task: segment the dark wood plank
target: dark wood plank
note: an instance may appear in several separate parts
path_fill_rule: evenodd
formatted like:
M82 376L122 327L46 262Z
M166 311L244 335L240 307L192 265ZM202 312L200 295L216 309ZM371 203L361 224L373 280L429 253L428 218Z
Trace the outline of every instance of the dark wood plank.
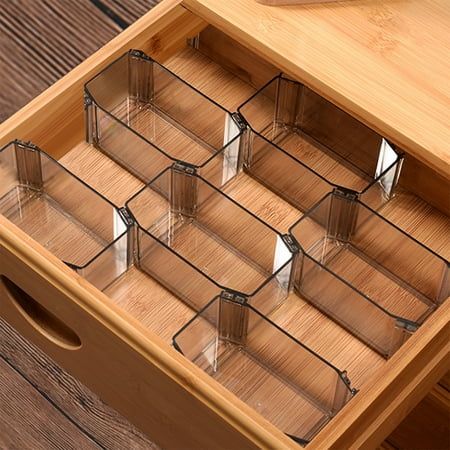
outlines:
M90 450L102 448L88 437L39 393L21 376L0 357L0 448L9 450L18 449L22 450L77 449Z
M443 387L439 385L419 403L386 440L394 449L409 450L448 450L450 447L450 393Z
M98 9L88 0L0 0L0 123L57 80L117 34L122 29Z
M450 371L441 379L439 384L443 387L448 391L450 391Z
M0 320L0 354L7 362L13 366L34 386L56 405L76 423L99 443L106 448L111 450L136 449L157 449L159 448L121 416L102 402L99 398L57 365L46 355L34 346L30 344L14 331L8 324ZM0 394L8 395L4 387L0 385ZM0 407L0 424L5 420Z
M101 8L109 15L107 9L111 13L110 17L118 16L126 25L130 25L132 23L162 0L90 0Z
M0 0L0 122L8 117L121 31L121 27L108 17L89 0ZM24 340L5 323L0 321L0 356L4 358L30 382L21 408L24 415L32 417L31 402L40 392L46 396L74 422L104 447L110 449L158 449L153 443L118 414L99 400L96 396L57 366L44 354ZM5 416L9 410L0 405L0 448L54 448L39 434L28 436L26 424L17 421L15 428L11 428L9 418ZM139 10L139 3L149 3L148 8L154 3L143 0L129 0L121 9L132 11L129 20L133 20L147 10L147 5ZM1 402L14 400L14 395L8 386L0 385ZM75 446L60 443L59 448L84 448L82 437ZM57 424L56 431L44 429L51 436L65 428ZM52 428L52 420L48 420L48 427ZM32 395L27 403L28 394ZM33 392L32 384L37 389Z

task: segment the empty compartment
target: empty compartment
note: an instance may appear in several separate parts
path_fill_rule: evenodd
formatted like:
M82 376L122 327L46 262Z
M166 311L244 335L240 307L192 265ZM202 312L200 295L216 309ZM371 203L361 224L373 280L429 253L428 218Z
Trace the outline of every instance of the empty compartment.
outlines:
M234 160L227 159L225 165L222 154L218 155L219 159L212 158L204 167L201 175L217 187L223 189L239 202L244 203L246 207L251 208L256 196L246 195L250 200L247 205L245 196L233 194L236 190L237 185L243 186L247 183L242 174L249 176L292 206L298 211L298 217L313 206L327 194L332 191L334 186L319 174L313 171L300 160L272 143L265 137L256 133L250 133L245 135L246 144L240 146L239 157Z
M275 283L279 296L287 296L287 287L279 275L291 269L293 256L285 242L284 237L224 194L197 174L194 168L178 163L164 171L137 194L127 202L127 208L136 221L138 265L140 269L154 278L197 311L201 308L223 289L229 289L249 296L268 283Z
M237 152L241 131L233 116L229 112L140 51L130 50L88 82L85 86L87 140L97 146L108 156L142 181L148 182L173 162L182 161L198 167L204 165L210 158L219 153L228 158Z
M127 227L119 211L108 201L81 181L48 155L32 144L15 140L0 150L0 213L34 239L71 267L80 272L89 280L93 274L99 277L99 286L101 276L95 268L85 275L84 271L94 259L101 257L106 251L111 252L121 258L124 251L123 243L126 239Z
M239 301L239 296L224 292L221 296L217 296L174 336L174 346L187 358L193 362L256 411L299 443L305 444L340 410L353 394L345 374L337 369L301 343L293 338L247 303Z
M291 233L303 250L295 282L300 294L386 357L392 355L408 337L449 294L449 263L389 222L359 201L353 193L336 190L322 201L292 227Z
M260 134L299 160L333 184L347 188L361 194L375 184L376 188L370 190L371 204L379 206L389 199L393 192L400 172L402 159L396 147L381 136L336 106L302 84L288 79L281 75L274 78L239 108L240 113L254 131Z

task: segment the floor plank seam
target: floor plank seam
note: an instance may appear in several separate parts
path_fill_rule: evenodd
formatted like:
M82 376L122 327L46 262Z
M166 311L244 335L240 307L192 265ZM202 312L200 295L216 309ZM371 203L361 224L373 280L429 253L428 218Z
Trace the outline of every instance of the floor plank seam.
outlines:
M109 450L105 446L100 443L90 432L86 430L78 423L65 411L58 405L44 392L39 388L39 386L30 380L28 378L23 372L12 364L7 357L0 353L0 358L14 371L28 383L36 391L48 402L60 413L68 420L89 439L102 450Z
M130 24L122 18L112 10L100 0L90 0L93 6L94 6L104 14L107 16L117 25L123 30L127 28Z

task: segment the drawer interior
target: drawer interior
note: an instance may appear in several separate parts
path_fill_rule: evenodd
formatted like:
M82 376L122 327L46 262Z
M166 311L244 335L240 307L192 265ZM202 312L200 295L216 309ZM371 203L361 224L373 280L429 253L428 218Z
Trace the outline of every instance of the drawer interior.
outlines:
M183 44L166 54L161 62L173 72L226 109L233 112L277 73L278 69L240 45L215 28L208 26L198 35L183 38ZM271 321L339 369L345 370L354 388L363 391L379 368L386 364L386 359L371 347L314 306L296 291L292 291L268 316ZM396 194L376 211L382 216L445 259L450 260L450 197L441 193L450 192L449 182L443 184L434 192L423 187L427 184L427 178L414 184L412 174L419 163L406 157ZM146 271L133 266L111 282L103 291L122 308L171 345L175 334L194 318L198 310L172 293ZM119 208L145 187L146 180L134 174L84 139L84 126L76 127L64 145L55 148L53 153L60 163ZM306 212L278 194L270 185L242 171L232 181L223 187L222 191L278 232L286 233ZM345 177L346 167L326 158L322 171L340 171L340 175ZM167 126L165 146L177 138L178 128ZM301 142L302 151L313 159L317 149L309 141L307 146ZM174 266L177 278L182 279L186 274L183 267ZM139 116L138 123L149 121L155 124L155 118ZM159 265L167 263L166 256L160 255ZM346 267L359 264L353 260L344 262ZM223 251L220 241L216 240L217 252ZM81 91L78 118L82 113ZM243 264L242 270L253 270L250 266ZM236 259L236 254L229 254L229 261ZM341 258L355 258L355 254L345 255ZM249 371L253 370L251 362L246 365ZM276 425L283 429L283 420ZM276 394L275 388L268 396ZM255 373L262 368L255 366ZM238 259L232 264L240 264Z
M271 318L295 337L317 351L325 358L338 367L346 370L354 386L361 386L364 380L370 378L370 372L384 363L384 359L296 294L292 293ZM156 281L136 268L132 268L106 289L105 293L144 324L169 342L175 334L196 312L174 296ZM232 111L257 91L256 87L246 82L197 49L187 46L164 62L166 66L220 104ZM60 162L116 204L124 202L143 188L144 184L93 146L81 142L61 158ZM243 173L232 184L225 187L224 191L267 223L281 232L287 232L289 227L302 216L301 212L253 178Z

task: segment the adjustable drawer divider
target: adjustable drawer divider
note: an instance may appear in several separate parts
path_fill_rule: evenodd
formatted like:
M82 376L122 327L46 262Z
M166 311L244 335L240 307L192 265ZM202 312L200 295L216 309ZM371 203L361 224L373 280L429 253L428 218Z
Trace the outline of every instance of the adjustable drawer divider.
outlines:
M358 209L355 201L359 195L354 191L343 188L334 188L333 192L337 195L332 197L332 201L329 210L329 215L327 221L327 238L335 239L339 241L346 242L350 239L356 224Z
M301 250L298 257L300 262L296 274L295 287L301 295L385 357L389 358L419 327L446 297L449 287L448 276L450 270L448 262L415 240L362 203L355 192L337 187L300 219L288 231ZM381 290L378 283L381 278L389 289Z
M171 178L170 201L170 206L173 213L180 214L188 218L194 218L196 214L197 204L198 189L197 187L196 168L180 161L173 164L173 169Z
M244 306L248 299L239 294L228 291L223 291L220 296L219 316L218 325L220 338L238 345L245 345L248 329L248 309Z
M153 66L149 63L153 60L142 51L134 49L129 52L130 56L129 61L128 76L129 86L128 88L130 97L136 101L137 105L141 104L144 105L149 103L153 100L154 94L154 85Z
M14 143L17 168L17 173L20 183L21 183L33 189L39 190L43 188L43 184L41 160L38 147L30 142L26 142L17 140Z

